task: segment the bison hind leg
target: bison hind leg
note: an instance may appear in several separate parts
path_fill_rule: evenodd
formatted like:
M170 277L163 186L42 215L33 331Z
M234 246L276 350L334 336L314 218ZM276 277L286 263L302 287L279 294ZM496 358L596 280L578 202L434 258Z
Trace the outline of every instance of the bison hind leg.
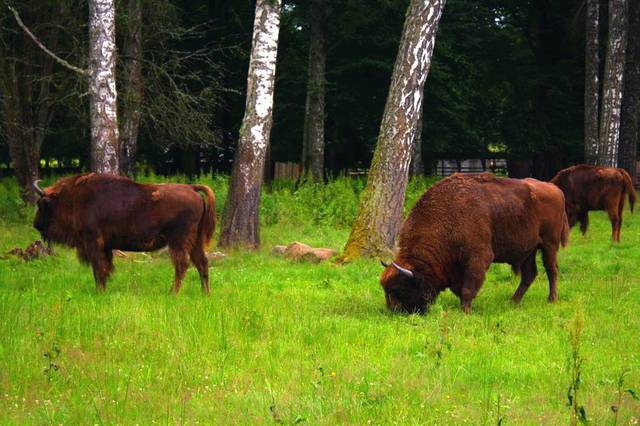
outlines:
M96 250L91 256L90 262L93 269L94 278L96 282L96 289L98 293L106 291L106 282L113 270L113 258L112 251L108 249L104 249L100 250Z
M210 291L209 284L209 271L208 260L205 253L203 248L201 244L196 244L192 250L190 255L192 263L194 264L198 271L200 276L201 282L202 290L204 294L208 295Z
M553 246L542 246L542 253L543 263L548 277L549 283L549 292L548 301L552 303L556 301L558 297L557 294L557 279L558 271L557 258L557 254L558 246L557 245Z
M522 298L527 291L531 284L535 279L537 275L536 256L537 250L534 250L522 263L520 266L521 276L521 280L519 286L516 291L512 296L512 300L517 303L521 301Z
M586 233L588 226L589 222L588 215L588 211L584 211L586 212L581 212L578 217L578 219L580 223L580 230L583 235Z
M189 260L190 262L188 251L182 248L170 247L170 252L175 271L174 285L171 291L173 293L178 294L182 285L182 281L185 275L189 265Z

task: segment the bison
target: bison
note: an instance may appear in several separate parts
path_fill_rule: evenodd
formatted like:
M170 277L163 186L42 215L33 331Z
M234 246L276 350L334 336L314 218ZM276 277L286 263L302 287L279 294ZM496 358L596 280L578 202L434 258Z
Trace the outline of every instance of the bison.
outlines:
M489 173L466 175L456 174L442 180L426 191L413 208L401 228L398 251L394 262L386 267L381 277L387 305L392 310L423 313L440 292L448 288L460 298L463 312L471 313L471 303L482 286L487 271L491 263L510 263L515 273L521 273L520 285L513 296L513 301L519 302L537 275L536 252L541 249L545 268L549 281L549 302L557 300L557 264L556 255L560 245L567 245L569 229L562 192L554 185L533 179L500 179Z
M208 261L205 252L214 232L215 224L215 200L212 190L204 185L170 184L139 184L125 177L103 174L90 173L60 179L53 185L42 190L35 181L34 188L40 196L34 226L45 240L60 243L77 249L79 260L92 266L98 293L106 290L106 282L113 269L112 250L139 251L153 251L168 245L175 270L175 279L172 291L178 293L184 276L191 260L198 270L203 292L209 294Z
M622 222L622 217L626 196L628 196L631 211L633 212L636 196L630 176L624 169L603 167L583 164L561 170L551 181L562 190L565 196L565 204L570 227L579 222L581 231L584 235L588 226L588 211L593 210L607 210L612 227L612 239L616 242L620 242L620 230Z

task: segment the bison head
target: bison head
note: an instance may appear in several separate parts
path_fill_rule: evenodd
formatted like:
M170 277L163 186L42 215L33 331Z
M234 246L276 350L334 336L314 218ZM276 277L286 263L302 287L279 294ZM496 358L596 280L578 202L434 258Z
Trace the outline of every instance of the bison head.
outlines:
M38 185L38 181L33 182L33 188L40 197L37 203L38 210L37 210L33 225L40 233L44 241L48 241L51 237L50 233L51 223L53 222L55 201L53 197L47 195Z
M386 268L382 275L380 282L385 292L386 303L388 308L395 311L399 311L411 313L423 313L433 301L437 293L434 289L426 285L417 273L393 262L389 265L383 264Z

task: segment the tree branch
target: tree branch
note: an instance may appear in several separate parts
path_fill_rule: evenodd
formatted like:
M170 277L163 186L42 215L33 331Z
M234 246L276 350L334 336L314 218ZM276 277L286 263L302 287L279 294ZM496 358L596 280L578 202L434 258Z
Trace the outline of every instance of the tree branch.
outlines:
M12 12L18 24L30 37L36 44L40 48L54 59L60 64L65 67L81 75L88 75L88 70L79 68L71 64L65 60L61 58L56 55L45 46L29 29L22 21L17 10L11 6L7 5L8 9Z

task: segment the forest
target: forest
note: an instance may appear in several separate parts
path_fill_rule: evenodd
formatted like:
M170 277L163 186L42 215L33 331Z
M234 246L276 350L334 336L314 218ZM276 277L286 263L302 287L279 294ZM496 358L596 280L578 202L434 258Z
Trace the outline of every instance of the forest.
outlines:
M553 1L448 0L442 19L424 97L424 121L421 134L422 158L428 174L436 159L504 157L526 163L521 173L548 179L563 166L582 162L584 137L585 0ZM117 83L122 89L118 101L120 125L124 127L133 102L140 102L136 163L139 170L150 169L163 174L197 174L202 170L229 173L243 113L254 8L252 1L210 1L125 0L116 2ZM329 0L322 3L323 24L310 1L285 1L282 9L269 163L302 160L310 43L321 37L325 64L325 174L335 176L347 170L366 169L371 162L408 1L404 0ZM43 123L33 123L45 166L79 170L90 169L89 97L82 77L51 60L20 29L10 11L4 6L0 12L4 65L13 67L21 104L36 98L39 103L24 108L22 116L40 117ZM84 69L88 61L87 2L81 1L46 2L35 0L15 3L24 23L60 57ZM126 71L134 43L142 66L137 94L126 95ZM0 137L0 162L4 174L11 160L5 130ZM602 2L599 31L607 33L607 6ZM130 28L138 29L133 41Z

